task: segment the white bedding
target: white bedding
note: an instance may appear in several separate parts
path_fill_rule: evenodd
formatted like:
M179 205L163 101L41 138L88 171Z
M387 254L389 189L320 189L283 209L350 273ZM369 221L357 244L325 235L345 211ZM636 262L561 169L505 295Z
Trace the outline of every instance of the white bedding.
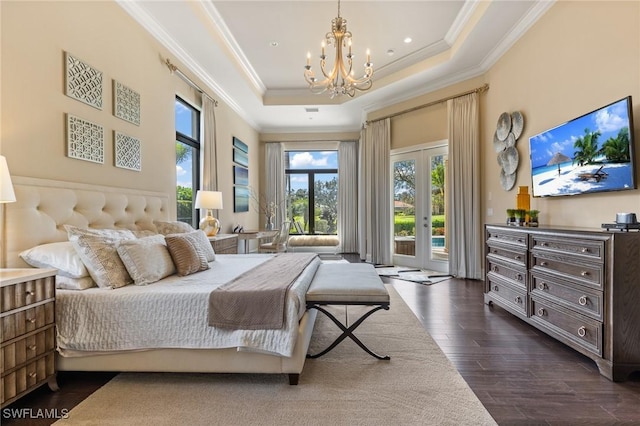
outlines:
M62 356L76 356L96 353L164 348L234 348L269 353L287 357L291 356L296 342L299 320L305 312L305 294L320 262L319 258L314 260L293 284L287 298L285 327L280 330L226 330L208 326L207 313L209 293L215 288L229 281L249 269L269 259L272 255L267 254L217 255L209 270L182 277L174 275L147 286L131 285L116 289L106 289L94 288L81 291L57 290L56 313L59 351Z

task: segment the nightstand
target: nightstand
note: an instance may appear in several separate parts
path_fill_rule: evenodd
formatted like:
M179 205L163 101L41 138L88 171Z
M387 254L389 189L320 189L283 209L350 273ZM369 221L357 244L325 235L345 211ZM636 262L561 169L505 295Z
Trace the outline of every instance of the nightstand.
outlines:
M55 281L56 269L45 269L26 268L22 269L0 269L0 319L2 331L0 353L1 378L0 389L0 406L4 407L12 402L44 384L48 384L51 390L58 390L55 368L56 333L55 328Z
M238 234L219 234L213 237L208 237L216 254L238 254Z

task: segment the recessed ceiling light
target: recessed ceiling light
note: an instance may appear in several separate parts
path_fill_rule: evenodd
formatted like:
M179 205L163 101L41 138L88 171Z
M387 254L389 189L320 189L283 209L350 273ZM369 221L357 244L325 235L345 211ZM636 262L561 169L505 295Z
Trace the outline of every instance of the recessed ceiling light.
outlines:
M280 44L276 41L272 41L268 44L272 47L276 47Z
M412 42L412 38L411 37L407 37L404 39L404 43L408 44Z
M388 49L386 52L388 56L393 56L395 52L393 49Z
M306 107L305 110L308 113L315 113L319 112L319 108L310 107Z

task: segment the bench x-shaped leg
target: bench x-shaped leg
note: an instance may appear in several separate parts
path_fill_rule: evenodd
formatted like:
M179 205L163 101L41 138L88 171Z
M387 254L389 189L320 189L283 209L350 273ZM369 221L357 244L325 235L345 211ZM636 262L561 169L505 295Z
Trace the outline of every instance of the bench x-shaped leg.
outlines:
M362 343L352 332L367 318L375 312L381 309L389 310L389 304L387 303L378 305L364 314L357 320L351 326L347 327L340 322L332 313L321 307L321 303L307 303L307 309L315 309L322 312L336 324L343 332L335 341L324 350L319 353L314 355L308 354L306 358L317 358L329 352L347 337L351 338L355 343L372 356L381 360L390 360L390 356L381 356L373 352ZM338 305L339 303L332 302L331 305Z

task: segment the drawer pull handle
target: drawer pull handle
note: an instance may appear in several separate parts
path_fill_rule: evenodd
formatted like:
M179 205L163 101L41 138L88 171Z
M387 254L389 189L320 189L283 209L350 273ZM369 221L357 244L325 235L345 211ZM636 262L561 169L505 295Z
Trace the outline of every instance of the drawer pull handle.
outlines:
M546 247L549 245L545 242L541 242L540 245L542 247Z
M32 324L36 322L36 318L28 318L27 317L26 322L31 323L32 323Z
M518 297L515 297L515 301L517 304L521 304L522 300L520 296L516 296Z
M578 302L581 306L585 306L586 305L588 300L587 296L582 295L578 300Z
M538 316L542 317L543 316L546 314L546 310L545 312L544 308L539 308L537 312Z
M541 261L540 264L542 266L546 266L549 264L545 261Z
M581 276L586 277L590 275L591 274L587 271L582 271L581 274Z
M524 240L522 239L517 239L517 242L520 243L524 243Z
M538 285L538 289L541 290L545 290L547 288L547 284L543 282L540 282Z
M583 337L585 337L586 333L586 328L583 326L581 326L578 330L577 332L578 336Z
M498 266L495 266L494 264L493 271L497 273L498 271L499 273L499 269Z
M35 378L37 374L36 372L32 372L27 375L31 378Z
M589 248L585 247L584 246L581 250L582 253L588 253L590 252Z
M498 291L499 289L499 288L496 284L493 288L494 291Z
M29 296L34 296L35 294L35 292L31 290L27 290L29 291L26 291L26 295Z
M522 274L517 274L516 276L517 280L522 281L523 279L523 278Z
M497 249L493 249L492 252L492 253L497 254L498 252L498 250Z
M36 351L37 348L36 345L31 345L27 347L29 348L28 349L31 351Z
M516 260L520 260L522 259L520 255L515 255L517 256L514 256L515 261Z

